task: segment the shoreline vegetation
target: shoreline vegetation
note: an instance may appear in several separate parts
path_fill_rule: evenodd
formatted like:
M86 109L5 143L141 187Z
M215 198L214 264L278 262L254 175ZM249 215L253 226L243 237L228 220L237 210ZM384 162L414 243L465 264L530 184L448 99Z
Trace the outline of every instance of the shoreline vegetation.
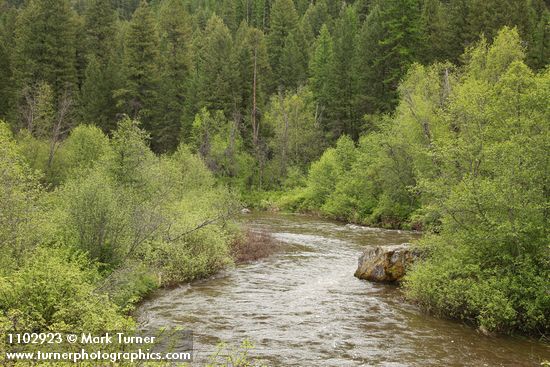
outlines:
M525 334L548 340L550 329L550 108L550 8L544 0L349 0L270 0L228 1L170 0L0 0L0 331L28 330L91 331L132 328L136 322L128 315L137 302L154 289L203 278L234 263L268 256L279 247L265 234L248 231L233 219L244 203L252 207L312 213L356 224L423 231L424 259L414 266L403 283L408 299L433 315L457 319L490 333Z
M27 146L12 134L5 123L0 123L0 168L2 183L2 212L11 214L0 218L3 222L0 231L2 245L0 289L0 330L4 333L17 330L83 332L91 333L106 330L126 330L135 327L134 321L129 315L139 301L158 287L168 287L208 276L235 262L256 260L272 253L276 244L267 233L240 230L231 217L241 206L225 187L219 187L201 159L183 147L170 156L155 156L147 146L147 136L136 121L124 119L110 139L95 127L82 125L74 129L57 153L64 166L57 173L60 178L55 188L47 188L39 172L30 168L24 155Z
M378 227L421 230L424 236L419 245L428 256L414 265L403 283L408 298L429 313L466 322L487 333L523 333L548 341L550 306L550 249L547 242L549 224L548 205L550 132L548 123L549 69L534 74L523 62L525 54L516 30L504 28L491 44L483 40L467 51L465 64L460 68L445 63L428 66L413 65L399 88L402 97L394 114L385 118L375 130L362 136L357 143L346 136L341 137L333 148L329 148L313 163L301 183L283 191L254 193L245 199L264 209L274 208L304 213L313 212L329 218Z

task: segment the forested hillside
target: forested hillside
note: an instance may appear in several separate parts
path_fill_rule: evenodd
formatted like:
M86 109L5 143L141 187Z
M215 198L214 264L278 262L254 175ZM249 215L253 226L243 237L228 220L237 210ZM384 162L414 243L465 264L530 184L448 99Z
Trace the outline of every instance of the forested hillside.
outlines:
M206 276L231 263L230 248L242 235L229 219L241 204L315 213L354 223L423 230L425 258L409 274L405 286L409 298L428 311L466 321L488 331L545 335L550 331L549 255L550 139L550 9L544 0L223 0L0 0L0 330L61 328L99 330L132 326L126 312L150 290Z
M466 47L473 45L483 33L490 42L502 26L517 26L526 52L526 63L535 70L543 68L549 57L549 10L543 0L478 1L470 0L345 1L329 0L263 0L215 1L169 0L147 2L132 0L40 0L30 1L2 0L0 8L0 115L17 133L26 130L34 146L57 146L77 124L93 124L110 135L123 115L138 120L151 137L151 147L156 153L173 152L182 142L201 154L216 176L243 189L276 189L285 184L290 185L305 174L309 163L344 134L356 142L361 134L375 129L381 114L391 113L398 104L398 84L414 61L426 64L445 60L459 66ZM52 149L32 157L32 168L46 168L48 181L58 182L55 171L60 163Z

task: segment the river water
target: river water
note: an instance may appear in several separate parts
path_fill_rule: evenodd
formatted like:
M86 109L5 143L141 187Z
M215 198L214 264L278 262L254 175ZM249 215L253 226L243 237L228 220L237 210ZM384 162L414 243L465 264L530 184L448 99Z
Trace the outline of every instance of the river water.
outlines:
M260 213L248 215L242 218L254 229L267 231L284 244L282 251L266 259L228 269L211 278L160 292L141 306L137 313L138 319L146 328L178 326L193 330L195 348L194 365L198 365L215 350L218 342L223 341L236 345L246 338L255 346L251 354L266 366L447 366L539 366L543 359L550 360L550 345L534 340L508 337L487 337L462 324L425 315L404 300L401 291L395 286L369 283L353 277L361 250L366 246L397 244L413 240L420 235L410 232L392 231L348 225L302 215Z

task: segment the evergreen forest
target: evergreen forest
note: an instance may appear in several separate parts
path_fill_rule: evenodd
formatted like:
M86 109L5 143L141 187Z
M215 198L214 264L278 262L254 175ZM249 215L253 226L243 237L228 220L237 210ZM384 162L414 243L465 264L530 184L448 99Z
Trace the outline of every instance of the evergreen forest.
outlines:
M541 0L0 0L0 331L29 330L119 330L136 327L130 311L153 290L207 277L235 263L234 246L248 236L236 219L242 208L306 213L364 226L423 231L418 245L424 255L407 275L402 287L407 300L432 315L459 320L487 333L522 334L548 342L550 333L550 5Z

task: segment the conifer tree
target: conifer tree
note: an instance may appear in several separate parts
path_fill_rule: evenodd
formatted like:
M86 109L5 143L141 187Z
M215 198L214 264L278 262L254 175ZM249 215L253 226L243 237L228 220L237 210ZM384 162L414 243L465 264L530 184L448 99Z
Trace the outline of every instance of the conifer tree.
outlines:
M143 123L144 128L151 133L152 127L152 118L154 114L154 109L158 96L158 68L159 52L158 48L159 38L151 9L145 0L142 1L134 13L128 28L125 53L125 87L115 92L123 111L133 118L139 118Z
M279 77L279 88L284 90L295 89L304 83L307 77L307 60L303 43L303 39L300 32L298 32L289 34L285 41L281 56L279 70L281 74Z
M114 97L114 93L119 82L118 75L112 63L104 65L93 55L88 57L88 63L84 75L84 80L81 88L80 103L80 116L83 122L99 126L103 131L108 132L112 131L116 126L116 116L118 111L116 107L116 101Z
M197 100L195 108L200 109L205 107L209 110L223 110L229 118L234 108L234 73L233 66L230 62L232 50L232 38L229 30L221 18L216 15L212 15L208 22L203 34L199 37L197 47L194 52L195 76L196 80L195 88L195 92Z
M424 49L420 57L424 63L431 63L437 60L448 60L452 58L452 52L449 50L450 42L448 31L449 25L449 21L446 15L446 5L442 4L440 0L424 0L422 5L421 22Z
M113 53L116 30L116 14L112 6L111 0L93 0L90 4L85 14L85 45L87 53L95 56L96 59L103 64L108 64Z
M47 82L51 87L54 95L57 100L67 89L74 90L77 82L75 36L75 15L68 0L30 0L20 12L17 20L16 33L16 43L14 59L14 66L16 85L20 93L26 88L40 82Z
M288 82L289 76L284 74L290 70L289 60L298 61L298 57L295 51L299 47L296 38L296 32L298 32L299 18L292 0L275 0L271 9L270 18L270 30L268 38L268 46L270 54L270 62L273 73L272 91L280 87L288 87ZM288 39L291 34L294 34L291 40ZM303 73L300 69L296 73ZM297 67L301 67L298 63ZM292 77L289 79L296 79Z
M334 93L334 69L335 71L333 44L332 38L326 25L324 25L321 29L316 45L314 53L310 61L309 73L310 75L309 84L316 102L316 106L318 121L326 131L333 131L337 128L333 125L332 116L332 100ZM336 134L340 133L339 130Z
M15 90L12 77L13 51L9 52L13 49L14 39L14 31L17 15L17 11L4 0L0 0L0 119L4 118L7 121L13 111L12 109L13 95Z
M155 134L153 138L153 148L158 151L170 151L176 148L181 137L181 121L184 115L186 95L186 83L189 76L191 64L191 47L192 31L190 18L181 1L175 0L168 0L162 4L160 11L160 23L161 59L160 64L161 68L160 95L158 106L159 113L155 114Z
M9 112L10 108L11 92L10 94L11 84L11 69L9 57L7 50L4 43L0 37L0 119L5 119Z
M353 61L355 57L355 39L359 29L359 22L358 15L354 6L348 6L343 11L341 17L337 19L335 26L334 37L334 47L335 63L333 73L333 87L334 91L332 99L332 109L331 116L334 121L334 125L340 127L337 129L350 136L354 139L358 138L360 127L358 121L358 117L355 112L353 103L354 99L354 81L357 76L353 74Z
M117 110L114 95L115 90L120 89L120 67L117 63L115 49L117 26L117 17L110 0L93 0L85 15L85 37L84 41L86 61L87 65L85 70L81 89L80 108L80 115L84 122L98 124L106 133L115 128Z
M390 112L396 103L398 95L396 91L399 81L406 72L409 65L416 60L421 49L420 0L389 0L387 1L378 1L366 20L358 37L357 54L355 61L355 72L357 76L357 109L361 115L367 113Z
M233 57L233 61L237 67L236 69L237 81L236 88L239 94L236 98L238 105L233 117L236 123L241 124L244 133L245 142L251 142L253 145L258 142L260 132L259 128L261 117L260 111L265 103L270 75L270 69L265 38L262 31L252 27L248 27L245 22L242 22L236 35Z
M528 55L528 60L534 69L541 69L545 67L550 59L550 9L546 8L541 11L540 19L534 24L532 36L532 42L529 46Z

